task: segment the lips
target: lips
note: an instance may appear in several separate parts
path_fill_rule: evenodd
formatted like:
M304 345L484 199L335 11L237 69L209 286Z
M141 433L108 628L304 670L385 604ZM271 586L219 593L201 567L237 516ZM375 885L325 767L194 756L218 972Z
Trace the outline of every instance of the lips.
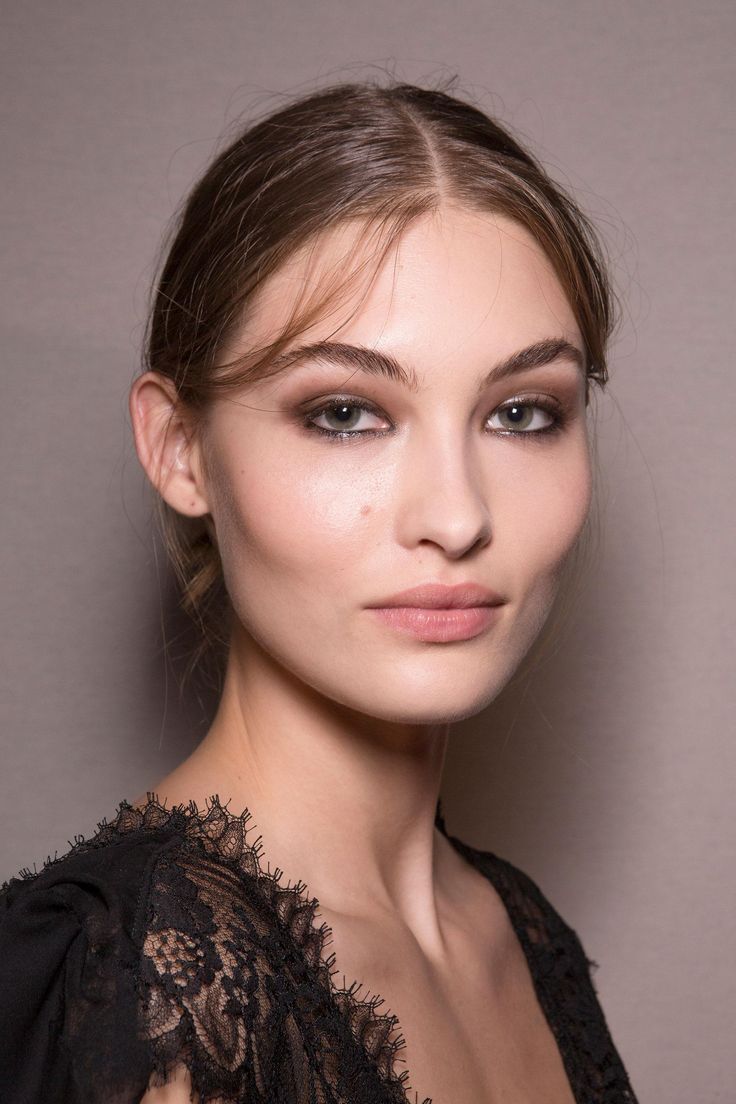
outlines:
M391 608L395 607L435 609L463 609L480 606L494 606L502 604L504 600L499 594L474 582L465 582L451 586L433 583L422 584L393 594L371 604L371 608Z

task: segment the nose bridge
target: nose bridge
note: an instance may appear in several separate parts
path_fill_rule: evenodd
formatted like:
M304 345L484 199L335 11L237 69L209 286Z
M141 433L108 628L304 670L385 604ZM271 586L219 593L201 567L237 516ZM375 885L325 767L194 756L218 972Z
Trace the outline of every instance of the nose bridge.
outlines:
M413 544L427 539L440 545L450 554L459 555L479 541L485 542L490 534L490 504L480 451L476 448L469 432L446 418L413 427L404 458L401 485L402 489L399 516L404 541Z

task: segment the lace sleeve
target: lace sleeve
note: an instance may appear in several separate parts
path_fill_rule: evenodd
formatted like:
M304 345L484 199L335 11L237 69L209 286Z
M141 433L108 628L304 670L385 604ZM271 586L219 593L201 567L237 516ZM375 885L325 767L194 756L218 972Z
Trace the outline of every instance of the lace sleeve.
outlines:
M260 913L256 894L250 902L230 870L201 853L188 854L180 838L130 832L124 836L103 835L81 843L62 859L50 861L40 873L23 872L0 889L0 1099L5 1104L136 1104L149 1086L165 1085L184 1063L191 1077L192 1099L202 1104L243 1104L270 1099L269 1090L282 1065L290 1062L288 1030L284 1032L279 979L268 973L263 949L280 938L271 921Z
M165 1084L177 1063L185 1062L201 1104L215 1100L220 1104L241 1104L275 1098L276 1089L305 1060L292 1045L299 1037L288 1029L294 994L288 976L289 965L298 967L290 941L284 939L265 906L261 889L248 894L240 877L216 859L178 848L176 855L160 857L150 892L141 952L140 989L141 1024L153 1057L151 1085Z

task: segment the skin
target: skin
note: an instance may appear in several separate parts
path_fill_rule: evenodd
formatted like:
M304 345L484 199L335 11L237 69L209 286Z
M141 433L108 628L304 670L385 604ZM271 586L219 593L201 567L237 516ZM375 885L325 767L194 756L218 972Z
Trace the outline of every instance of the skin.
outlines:
M177 405L169 382L149 371L130 388L130 412L139 459L158 492L181 514L211 517L236 618L222 697L210 730L193 754L152 789L170 803L219 795L234 813L248 807L264 843L263 859L282 868L286 881L304 880L333 927L336 960L349 979L367 968L356 947L387 935L411 944L417 967L431 971L436 985L452 977L483 908L496 949L517 953L486 879L469 868L433 825L451 724L481 712L507 683L543 626L557 592L563 566L581 532L591 501L591 468L583 370L568 356L492 384L478 394L478 382L497 362L538 341L562 337L582 351L583 341L570 305L544 254L526 230L504 217L447 204L410 226L375 278L298 338L299 343L324 339L360 344L389 353L418 376L416 394L397 381L311 360L214 404L198 428ZM470 640L432 644L395 631L364 607L401 589L425 582L453 583L471 580L492 588L505 600L495 624ZM351 227L326 234L316 250L299 252L264 284L229 352L277 335L299 292L318 286L354 238ZM540 396L560 403L568 417L558 434L511 436L498 407L512 399L536 403ZM303 427L307 407L319 426L339 429L338 417L315 411L330 396L365 400L375 412L355 412L348 428L379 433L335 441ZM532 427L543 428L552 418L535 405ZM175 1099L172 1087L147 1096L146 1103ZM420 1091L438 1093L439 1072ZM498 953L496 981L508 967Z

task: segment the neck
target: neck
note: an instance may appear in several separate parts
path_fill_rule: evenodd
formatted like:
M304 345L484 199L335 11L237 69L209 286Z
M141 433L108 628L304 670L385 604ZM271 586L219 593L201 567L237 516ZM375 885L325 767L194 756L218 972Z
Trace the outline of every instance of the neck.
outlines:
M409 921L420 909L424 916L435 891L435 882L443 851L435 825L449 726L400 722L367 716L321 695L291 674L260 649L243 649L234 638L229 657L222 697L211 727L194 753L169 777L176 799L194 796L198 803L215 792L236 815L247 807L252 814L250 839L262 838L262 861L274 868L278 863L288 883L301 879L326 908L385 909L402 914Z

